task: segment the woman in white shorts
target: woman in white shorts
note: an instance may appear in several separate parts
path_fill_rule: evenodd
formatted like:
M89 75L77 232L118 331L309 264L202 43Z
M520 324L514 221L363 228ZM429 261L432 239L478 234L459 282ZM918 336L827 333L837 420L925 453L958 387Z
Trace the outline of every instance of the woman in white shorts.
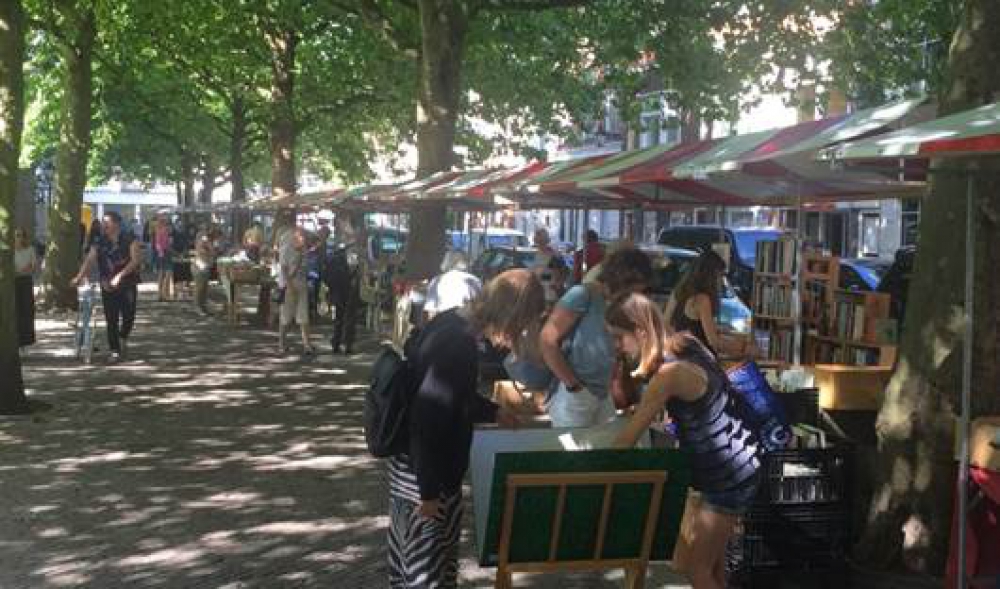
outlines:
M305 256L307 239L303 228L297 226L289 239L284 240L279 250L279 262L280 282L284 287L284 298L280 307L279 336L279 353L287 352L286 334L293 321L299 325L301 331L304 356L311 356L315 353L310 343L310 333L306 260Z

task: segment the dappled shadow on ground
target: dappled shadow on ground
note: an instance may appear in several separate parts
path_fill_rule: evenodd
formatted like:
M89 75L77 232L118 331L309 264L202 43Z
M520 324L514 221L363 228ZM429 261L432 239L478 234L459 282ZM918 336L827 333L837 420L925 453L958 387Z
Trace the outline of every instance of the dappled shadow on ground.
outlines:
M365 376L377 343L370 337L361 343L362 355L333 357L319 339L320 356L307 362L295 354L276 356L274 332L246 326L228 326L219 318L200 318L187 303L152 303L144 293L127 363L106 366L100 351L91 367L76 362L69 348L73 333L65 320L40 320L40 342L25 354L25 377L31 398L53 403L53 410L31 416L0 419L0 573L1 587L378 587L386 585L384 545L387 499L381 467L365 450L361 421ZM492 586L493 571L474 566L471 521L466 523L462 586ZM556 586L551 579L525 578L521 586ZM605 586L599 576L589 576L572 585Z

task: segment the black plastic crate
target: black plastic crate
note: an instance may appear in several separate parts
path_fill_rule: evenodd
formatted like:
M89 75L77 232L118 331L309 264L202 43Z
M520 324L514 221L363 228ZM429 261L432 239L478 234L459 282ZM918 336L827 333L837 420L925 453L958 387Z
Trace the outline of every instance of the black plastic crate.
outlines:
M782 401L789 424L805 424L813 426L818 426L820 422L819 417L819 388L804 388L788 393L781 393L776 396Z
M850 538L847 511L841 507L814 506L810 507L774 507L762 509L752 509L743 519L741 527L731 540L727 553L727 562L730 575L735 577L772 570L793 571L834 569L843 566Z
M850 446L841 445L828 448L806 449L788 449L769 452L763 459L760 488L755 503L759 505L801 505L843 503L849 499L851 474L853 466L853 452Z

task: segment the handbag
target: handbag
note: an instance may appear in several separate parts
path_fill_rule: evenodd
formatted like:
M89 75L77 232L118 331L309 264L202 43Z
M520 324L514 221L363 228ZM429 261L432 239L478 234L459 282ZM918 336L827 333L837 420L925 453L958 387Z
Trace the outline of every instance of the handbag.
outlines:
M746 361L726 371L726 376L732 388L743 400L748 410L751 423L756 428L764 450L770 451L786 448L792 439L792 432L783 405L769 385L766 378L754 361Z

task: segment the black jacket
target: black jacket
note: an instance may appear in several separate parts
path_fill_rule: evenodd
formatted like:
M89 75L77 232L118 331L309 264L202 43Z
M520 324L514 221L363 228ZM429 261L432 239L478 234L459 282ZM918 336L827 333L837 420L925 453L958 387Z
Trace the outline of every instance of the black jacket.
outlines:
M411 403L409 452L413 469L416 475L422 499L433 499L459 491L468 465L474 423L495 421L497 406L477 393L478 365L477 340L467 320L453 310L434 317L410 344L407 352L419 384Z

